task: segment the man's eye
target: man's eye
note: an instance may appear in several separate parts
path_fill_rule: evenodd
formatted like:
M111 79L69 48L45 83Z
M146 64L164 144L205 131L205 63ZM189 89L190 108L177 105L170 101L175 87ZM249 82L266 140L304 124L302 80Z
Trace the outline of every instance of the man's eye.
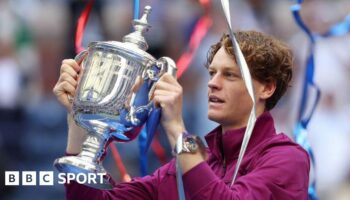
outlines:
M227 77L232 78L237 76L235 74L230 72L226 72L225 75Z
M215 75L215 72L213 71L209 71L210 78L211 77Z

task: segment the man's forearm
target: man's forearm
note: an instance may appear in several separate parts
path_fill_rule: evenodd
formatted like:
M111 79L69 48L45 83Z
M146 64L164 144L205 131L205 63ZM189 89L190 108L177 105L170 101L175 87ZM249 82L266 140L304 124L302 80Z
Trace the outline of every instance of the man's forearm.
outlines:
M168 139L169 143L170 143L171 149L172 151L175 147L176 141L179 136L183 134L182 133L186 131L185 127L182 121L181 123L180 123L174 123L166 127L165 128L163 124L163 126L166 132Z
M82 128L76 125L73 118L71 114L68 114L67 118L68 124L68 133L67 142L66 153L71 154L76 154L80 153L82 146L82 144L86 138L86 131Z
M185 173L197 165L205 160L205 155L205 150L201 150L195 153L183 153L177 156L177 160L178 158L183 173ZM178 124L180 125L174 125L167 129L167 133L170 144L172 150L174 150L176 142L176 141L180 136L182 137L183 132L187 131L186 130L183 124Z

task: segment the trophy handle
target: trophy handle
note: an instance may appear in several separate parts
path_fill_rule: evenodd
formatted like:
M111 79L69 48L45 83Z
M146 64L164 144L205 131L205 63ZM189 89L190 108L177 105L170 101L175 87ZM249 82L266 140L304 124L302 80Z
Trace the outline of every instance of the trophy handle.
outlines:
M171 58L167 57L162 57L158 60L157 60L155 65L160 69L157 76L155 77L150 78L155 84L159 79L160 77L167 73L171 75L175 78L177 78L176 76L177 68L175 63ZM152 86L150 90L149 91L148 97L149 101L151 99L155 89L155 85L153 83Z
M74 59L79 65L83 62L86 57L88 53L88 51L86 50L84 50L82 51L76 55Z
M171 58L167 57L161 57L156 63L156 65L160 67L161 69L161 75L165 74L163 73L165 72L171 74L172 76L176 78L176 76L177 68L175 63Z
M176 72L177 70L175 62L169 57L161 57L161 58L147 67L142 76L143 82L141 86L137 92L133 92L131 97L130 104L130 109L128 113L122 112L122 116L125 115L127 116L121 118L126 120L122 123L128 126L135 127L140 126L146 121L148 116L150 112L153 108L153 102L150 100L155 88L155 84L163 74L168 73L175 77L176 77Z

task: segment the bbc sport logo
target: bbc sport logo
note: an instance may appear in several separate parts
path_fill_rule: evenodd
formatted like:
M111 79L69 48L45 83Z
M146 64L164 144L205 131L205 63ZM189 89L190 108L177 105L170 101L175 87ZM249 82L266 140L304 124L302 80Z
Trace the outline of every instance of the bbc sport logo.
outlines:
M21 186L19 185L28 186L37 186L35 185L44 186L53 186L55 183L60 184L71 183L73 180L80 184L103 184L104 181L103 178L106 174L104 173L77 173L79 174L71 173L59 173L55 177L53 171L21 171L23 172L17 171L5 171L5 186Z

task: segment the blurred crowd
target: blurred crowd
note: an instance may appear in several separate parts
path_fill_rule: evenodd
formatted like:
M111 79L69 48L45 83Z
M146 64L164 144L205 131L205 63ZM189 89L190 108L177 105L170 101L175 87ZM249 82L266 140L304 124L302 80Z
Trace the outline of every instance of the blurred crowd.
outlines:
M76 22L88 0L0 0L0 180L1 184L0 199L65 199L63 185L56 185L48 187L18 186L4 186L4 171L47 171L54 170L52 164L54 159L64 154L67 134L66 111L53 96L52 89L58 78L62 59L75 57L74 40ZM341 200L350 199L350 158L347 154L350 150L350 68L350 33L344 35L317 39L315 51L315 81L320 87L322 97L308 128L309 138L316 160L316 171L311 172L317 179L317 189L320 200ZM208 75L205 66L207 50L227 29L220 1L213 0L209 9L203 9L198 0L141 0L140 12L146 4L153 6L149 22L152 26L146 37L150 47L148 51L155 57L168 56L177 60L186 49L196 21L204 14L208 14L213 20L213 24L197 50L188 70L179 80L184 89L184 117L188 131L203 136L217 125L207 119L207 87ZM290 44L295 56L294 76L291 88L273 111L278 131L283 132L291 137L296 121L300 103L306 58L309 48L309 42L306 36L295 24L290 9L294 1L286 0L231 0L230 10L234 30L259 30L270 34ZM96 0L87 25L83 41L85 48L90 41L112 40L121 41L123 36L131 31L131 22L133 15L132 0ZM326 32L332 25L342 21L350 12L350 0L305 0L301 10L301 16L313 32L321 34ZM132 177L139 176L138 150L137 141L128 144L116 144L128 171ZM117 181L119 176L110 152L104 164ZM149 151L150 173L160 165L153 153ZM168 159L172 159L165 136L161 134L160 139L168 154Z

